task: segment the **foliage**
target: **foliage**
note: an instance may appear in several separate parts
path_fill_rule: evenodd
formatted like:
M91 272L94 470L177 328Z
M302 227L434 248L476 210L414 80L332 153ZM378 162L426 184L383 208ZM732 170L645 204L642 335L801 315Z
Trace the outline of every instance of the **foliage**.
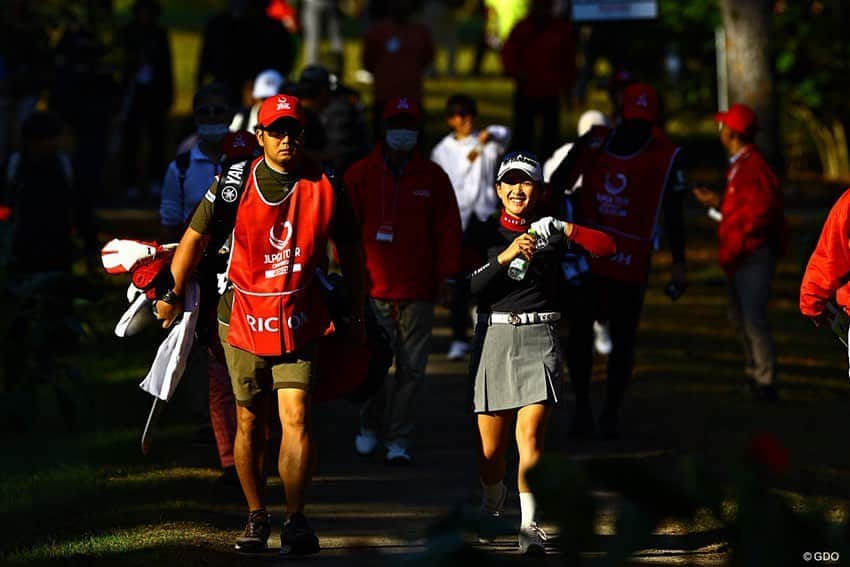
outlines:
M598 564L612 567L626 564L634 552L651 546L653 535L667 522L674 519L679 525L695 526L706 521L704 517L708 512L718 541L726 540L731 550L728 563L732 567L748 567L792 565L808 550L832 550L843 556L850 554L846 526L829 521L825 510L814 506L796 509L773 489L787 471L788 452L771 434L756 434L741 452L741 458L730 466L729 479L712 478L703 462L694 456L681 458L678 467L663 478L631 460L608 459L578 463L560 455L545 457L529 476L538 501L543 503L546 519L560 528L556 544L567 565L580 564L582 552L598 549L593 530L599 519L592 491L600 489L618 494L616 533L604 547L605 556ZM475 508L468 506L463 513L457 509L434 528L430 545L420 558L420 564L489 564L490 558L464 543L476 534Z

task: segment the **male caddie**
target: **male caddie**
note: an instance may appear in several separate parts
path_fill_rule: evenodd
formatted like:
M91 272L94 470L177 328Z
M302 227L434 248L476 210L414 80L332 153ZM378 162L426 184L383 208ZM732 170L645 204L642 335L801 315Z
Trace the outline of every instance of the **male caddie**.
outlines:
M238 538L234 547L240 551L265 551L270 533L270 517L264 506L266 430L276 405L283 429L278 470L286 492L286 519L281 532L281 554L302 555L319 552L319 541L303 513L314 444L310 424L310 405L317 339L334 331L334 325L323 300L318 273L326 268L328 239L334 240L351 299L353 340L364 341L362 322L365 280L359 228L342 186L332 181L319 164L300 152L303 142L303 116L298 98L279 94L265 100L258 114L257 139L264 154L240 170L236 165L224 172L201 203L176 251L172 266L174 285L157 303L157 316L168 327L182 311L182 294L207 245L221 232L220 212L239 203L227 232L232 229L232 242L227 271L230 289L222 296L219 307L219 329L237 404L237 430L235 453L237 471L250 513L244 534ZM241 185L231 184L241 173Z

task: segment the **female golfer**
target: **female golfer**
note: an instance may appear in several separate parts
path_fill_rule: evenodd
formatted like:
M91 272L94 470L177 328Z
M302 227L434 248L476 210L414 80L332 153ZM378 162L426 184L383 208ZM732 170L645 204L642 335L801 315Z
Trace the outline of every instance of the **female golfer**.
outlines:
M470 239L490 260L471 275L471 292L477 296L478 316L470 370L474 383L474 404L480 439L480 474L483 490L481 541L487 541L486 520L502 515L507 493L504 478L506 470L505 455L514 421L519 457L518 483L521 512L521 524L518 539L521 554L544 555L546 535L536 522L536 505L525 475L541 458L548 420L552 407L559 403L562 361L554 323L560 318L559 301L560 262L565 247L577 244L595 256L608 256L616 251L613 239L606 234L542 215L540 203L543 191L541 165L531 153L515 152L504 157L498 170L496 190L503 207L499 218L478 227Z

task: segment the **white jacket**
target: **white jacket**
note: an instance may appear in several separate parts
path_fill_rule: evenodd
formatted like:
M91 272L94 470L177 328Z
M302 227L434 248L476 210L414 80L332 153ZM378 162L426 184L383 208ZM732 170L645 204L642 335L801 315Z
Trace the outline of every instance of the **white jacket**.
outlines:
M462 229L466 229L473 213L483 222L498 208L498 198L495 191L495 177L499 162L511 137L511 130L505 126L492 125L486 128L491 137L489 142L478 148L479 154L474 161L470 162L467 156L479 145L478 138L479 132L475 131L469 136L460 140L456 139L453 134L446 135L432 150L431 159L443 169L450 179L455 193L461 217Z

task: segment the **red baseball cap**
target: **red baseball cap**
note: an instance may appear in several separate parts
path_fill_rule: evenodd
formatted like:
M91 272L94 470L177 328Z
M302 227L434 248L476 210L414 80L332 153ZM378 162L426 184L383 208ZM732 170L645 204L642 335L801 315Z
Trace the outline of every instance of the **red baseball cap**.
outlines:
M255 157L259 146L255 135L245 130L228 133L222 140L220 149L222 161L235 161Z
M658 95L654 88L647 84L643 83L633 83L624 89L623 98L623 118L626 120L642 120L653 122L658 119L659 109L659 100Z
M742 104L735 103L726 111L718 112L715 116L715 121L724 125L730 129L740 134L749 135L754 134L757 124L757 118L752 109Z
M290 95L278 94L265 99L258 113L258 127L266 128L280 119L289 118L297 121L303 123L304 119L300 101L298 98Z
M409 97L395 97L386 104L383 110L382 119L385 121L397 115L408 115L413 117L414 119L419 120L421 116L421 109L420 105L416 100Z

